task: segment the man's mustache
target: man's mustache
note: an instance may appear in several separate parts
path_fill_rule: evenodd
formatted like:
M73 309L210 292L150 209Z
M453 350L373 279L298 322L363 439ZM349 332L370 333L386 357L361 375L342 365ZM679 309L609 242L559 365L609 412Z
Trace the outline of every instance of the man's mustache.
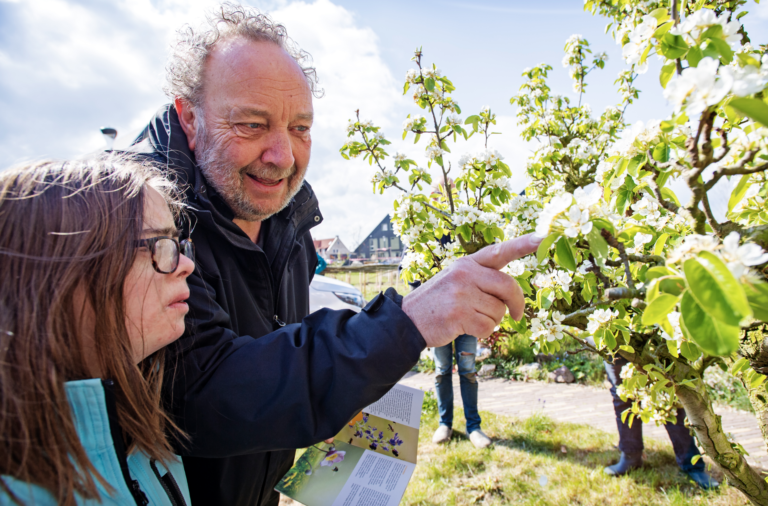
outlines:
M289 168L284 170L276 167L254 167L248 166L241 169L241 174L246 175L260 179L274 180L287 179L294 175L296 172L296 166L294 164Z

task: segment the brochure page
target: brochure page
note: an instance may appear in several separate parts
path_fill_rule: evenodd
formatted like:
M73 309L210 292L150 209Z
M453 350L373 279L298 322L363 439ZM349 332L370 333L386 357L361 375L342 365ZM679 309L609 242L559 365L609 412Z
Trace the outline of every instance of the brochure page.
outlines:
M310 506L393 506L399 504L415 468L418 450L419 425L424 392L398 384L377 402L369 406L351 420L337 435L333 444L321 443L308 448L277 486L276 490L298 502Z

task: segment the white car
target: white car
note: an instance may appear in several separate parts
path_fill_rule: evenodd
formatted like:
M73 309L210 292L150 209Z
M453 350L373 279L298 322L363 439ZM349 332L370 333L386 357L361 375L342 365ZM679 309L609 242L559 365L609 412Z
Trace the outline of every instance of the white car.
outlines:
M314 312L321 308L338 309L350 309L358 312L367 304L361 292L351 284L331 278L316 274L313 278L310 287L310 313Z

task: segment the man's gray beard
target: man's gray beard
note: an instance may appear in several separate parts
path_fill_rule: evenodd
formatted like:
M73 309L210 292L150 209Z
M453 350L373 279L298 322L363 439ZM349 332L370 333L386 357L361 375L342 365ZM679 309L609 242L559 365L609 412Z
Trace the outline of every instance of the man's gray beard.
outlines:
M197 163L206 179L225 201L233 212L236 218L245 221L262 221L283 210L291 201L300 189L303 182L303 174L299 174L295 165L286 171L273 166L260 166L255 163L245 167L239 168L223 160L220 155L222 151L216 141L209 136L204 124L204 120L201 116L197 136L197 143L194 151ZM272 180L286 179L288 190L284 201L280 203L278 208L269 209L254 203L249 196L245 188L246 173L260 178Z

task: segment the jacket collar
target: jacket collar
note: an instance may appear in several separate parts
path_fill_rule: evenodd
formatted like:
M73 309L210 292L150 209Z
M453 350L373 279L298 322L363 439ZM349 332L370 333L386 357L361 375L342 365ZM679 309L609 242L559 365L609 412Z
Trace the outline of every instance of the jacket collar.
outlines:
M194 154L189 148L186 135L181 127L174 104L167 104L162 107L135 141L131 151L139 153L151 154L159 162L165 164L169 172L173 171L176 182L184 188L188 203L202 221L209 217L228 239L236 245L250 249L254 246L241 229L232 222L234 215L225 202L207 182L196 162ZM317 197L309 184L304 180L302 187L285 209L270 218L272 234L279 233L281 229L288 227L300 232L306 231L323 221L319 210Z
M113 446L113 441L104 386L101 379L89 379L85 380L65 382L65 391L75 425L76 430L84 449L89 453L93 451L102 451Z

